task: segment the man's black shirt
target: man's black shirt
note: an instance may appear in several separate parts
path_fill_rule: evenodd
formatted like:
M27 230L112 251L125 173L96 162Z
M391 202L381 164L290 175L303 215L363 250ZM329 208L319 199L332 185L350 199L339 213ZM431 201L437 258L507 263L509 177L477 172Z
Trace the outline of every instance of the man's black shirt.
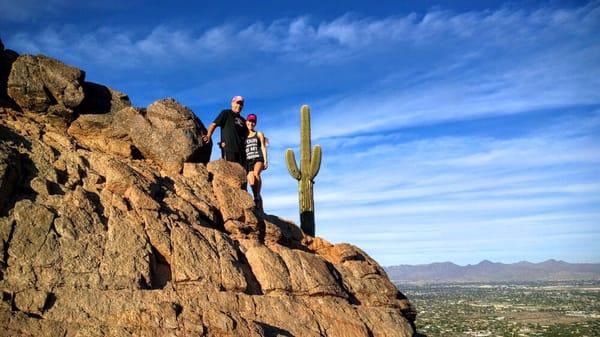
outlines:
M239 114L234 112L230 109L225 109L218 115L214 121L215 124L221 128L221 143L226 143L223 149L225 152L236 153L244 153L245 140L247 133L247 129L245 123L245 119Z

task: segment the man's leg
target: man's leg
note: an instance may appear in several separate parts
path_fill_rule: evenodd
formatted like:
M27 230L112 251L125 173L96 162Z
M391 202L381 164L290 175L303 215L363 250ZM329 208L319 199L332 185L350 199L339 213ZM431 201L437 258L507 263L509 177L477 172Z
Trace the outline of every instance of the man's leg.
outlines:
M239 157L240 157L239 153L224 151L223 152L223 159L224 159L231 162L238 162L239 164Z

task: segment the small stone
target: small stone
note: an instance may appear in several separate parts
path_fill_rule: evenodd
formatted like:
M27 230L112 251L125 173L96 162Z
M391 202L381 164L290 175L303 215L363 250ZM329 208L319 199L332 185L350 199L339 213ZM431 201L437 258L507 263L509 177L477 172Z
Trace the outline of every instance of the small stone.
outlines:
M19 292L15 295L15 306L21 311L33 314L42 314L48 295L46 292L32 289L29 289Z

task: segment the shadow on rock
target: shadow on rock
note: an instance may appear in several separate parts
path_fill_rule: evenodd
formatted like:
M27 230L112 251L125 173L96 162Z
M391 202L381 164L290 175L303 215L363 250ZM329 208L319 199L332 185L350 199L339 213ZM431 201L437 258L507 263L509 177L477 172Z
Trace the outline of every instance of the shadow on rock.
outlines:
M78 114L103 114L120 110L126 107L130 107L131 103L127 95L111 89L109 87L91 82L83 82L82 85L85 97L77 109Z
M288 331L284 329L273 326L265 323L259 322L256 323L260 325L264 332L264 336L267 337L295 337L293 334Z
M0 106L10 107L14 109L16 108L20 109L12 99L8 96L7 91L7 84L12 65L19 55L15 52L9 49L4 49L4 45L0 39Z
M31 148L31 143L19 135L4 126L0 125L0 194L2 197L0 200L0 215L6 215L9 210L13 208L15 203L20 200L26 199L35 200L36 193L31 189L30 184L31 180L37 176L38 171L35 165L27 155L19 153L16 149L9 145L12 143L17 146L23 146L26 148Z

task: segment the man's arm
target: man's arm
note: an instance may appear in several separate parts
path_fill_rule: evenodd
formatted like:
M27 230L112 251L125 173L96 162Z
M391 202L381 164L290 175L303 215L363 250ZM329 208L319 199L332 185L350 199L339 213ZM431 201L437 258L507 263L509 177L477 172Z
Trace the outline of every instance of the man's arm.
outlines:
M207 143L209 142L211 138L213 133L217 126L215 123L211 123L209 127L208 126L207 134L202 137L202 138L205 143Z
M206 135L202 137L203 141L205 142L209 142L217 126L222 127L225 125L228 116L226 110L222 110L219 114L215 120L210 125L208 128L207 133ZM220 146L222 147L223 144L221 142Z

